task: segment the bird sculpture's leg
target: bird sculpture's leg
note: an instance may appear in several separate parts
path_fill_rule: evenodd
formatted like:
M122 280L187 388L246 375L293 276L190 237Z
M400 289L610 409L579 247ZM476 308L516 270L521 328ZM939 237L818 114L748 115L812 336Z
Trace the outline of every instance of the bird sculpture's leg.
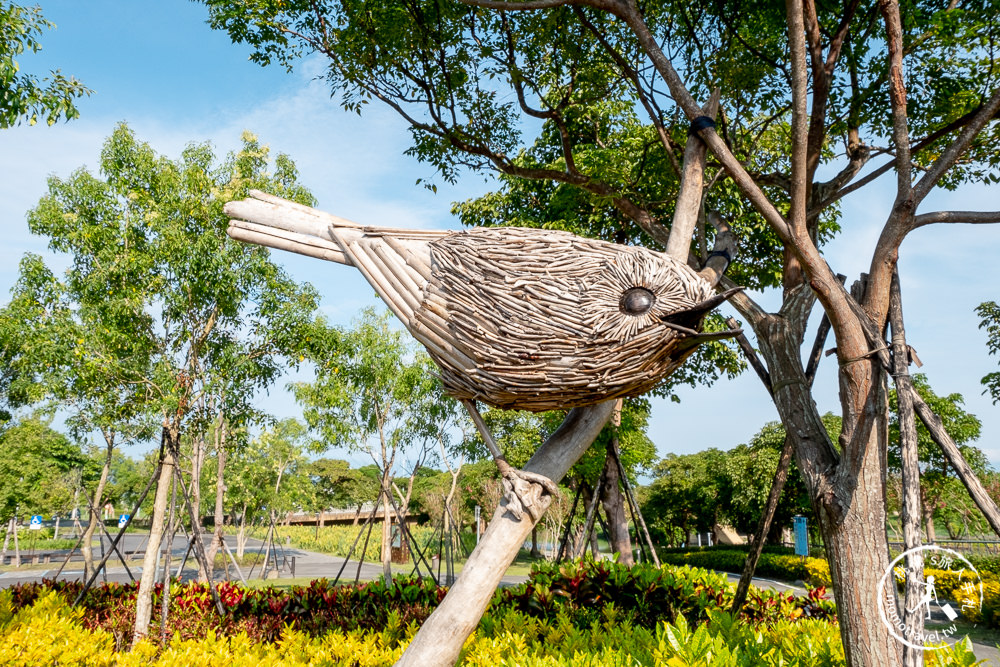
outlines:
M465 406L493 457L502 476L508 511L517 519L521 518L524 511L528 512L534 522L538 522L545 508L540 501L543 493L555 495L558 486L550 479L542 475L516 469L508 463L494 440L474 402L469 400L462 400Z

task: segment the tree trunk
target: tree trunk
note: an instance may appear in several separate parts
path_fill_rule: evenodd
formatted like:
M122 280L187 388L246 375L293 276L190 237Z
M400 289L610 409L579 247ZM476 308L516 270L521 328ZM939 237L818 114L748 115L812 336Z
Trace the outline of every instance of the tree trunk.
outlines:
M163 437L165 445L162 456L161 468L154 500L150 533L142 566L142 573L136 599L136 616L132 646L135 647L141 639L147 635L152 611L152 591L156 577L156 565L163 535L170 488L173 479L175 462L173 453L177 447L180 434L175 425L165 426L163 428Z
M456 663L464 643L479 622L507 568L514 559L534 524L526 512L519 521L506 512L506 500L502 500L480 542L470 556L456 583L420 629L399 661L396 667L448 667ZM560 481L595 439L610 416L615 402L609 401L598 405L572 410L557 431L540 447L524 469L547 477L555 482ZM551 503L551 497L542 496L543 510Z
M244 554L247 540L246 529L246 516L247 506L244 505L240 515L239 524L237 535L237 560L242 561Z
M541 551L539 550L538 543L538 538L537 534L538 530L538 526L536 525L532 528L531 535L531 544L530 557L537 559L542 557Z
M618 562L625 565L633 565L634 561L628 527L628 522L625 511L625 499L620 484L621 480L618 467L614 460L614 444L609 441L603 475L605 480L601 499L603 508L608 519L609 538L613 552L618 554Z
M3 542L2 551L0 551L0 565L5 564L9 542L14 526L14 519L10 519L7 523Z
M216 449L217 462L214 516L214 526L213 537L207 549L208 579L212 580L215 559L220 550L224 536L225 511L224 506L225 488L226 490L224 474L227 460L226 445L226 422L220 412L219 423L216 433Z
M199 434L194 440L193 445L190 483L188 487L191 509L192 537L196 531L199 535L204 534L204 528L201 509L201 488L200 483L206 450L204 434ZM196 559L199 571L198 581L205 582L211 581L211 572L205 567L212 567L203 563L200 559Z
M885 486L887 434L886 394L884 378L877 361L864 356L841 366L840 396L844 414L840 456L831 443L806 382L799 351L804 324L811 305L811 293L787 299L781 316L765 316L755 324L762 353L766 356L773 381L775 404L788 434L794 438L797 461L810 494L827 550L845 655L851 667L897 665L902 663L902 644L894 638L879 614L881 580L889 565L885 510ZM895 586L890 586L890 596L895 605ZM845 346L845 341L838 337L838 346Z
M390 492L386 486L388 474L383 475L383 489L380 497L383 507L384 515L383 513L381 548L381 558L383 570L383 578L387 586L392 584L391 555L391 532L392 520L390 516L392 512L392 504L389 495Z
M95 515L103 505L102 500L110 470L114 448L114 437L105 435L106 445L106 454L100 477L94 491L92 506L94 510L89 512L90 518L81 542L81 551L84 557L84 581L88 581L94 569L94 561L92 545L92 539L97 526L96 522L102 520L100 516Z
M922 508L923 519L925 528L925 535L928 543L932 543L936 542L936 529L934 521L934 508L926 505Z

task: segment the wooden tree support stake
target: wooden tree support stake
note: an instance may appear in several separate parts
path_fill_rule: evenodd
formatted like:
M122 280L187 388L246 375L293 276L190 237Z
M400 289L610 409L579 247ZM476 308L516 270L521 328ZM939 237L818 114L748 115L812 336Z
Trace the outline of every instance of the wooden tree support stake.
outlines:
M377 513L378 501L376 500L372 510L355 539L344 560L333 582L333 586L337 585L350 558L353 554L362 535L367 529L370 535L371 526ZM362 551L360 561L363 562L365 552L367 545L367 539L366 537L365 546ZM360 575L360 562L359 567L358 577L355 581L356 584L359 579Z
M557 552L556 561L560 562L570 556L569 541L573 519L575 518L577 507L583 491L583 482L581 481L578 485L575 493L574 498L566 523L565 529Z
M920 526L921 522L920 487L920 476L917 433L911 394L912 382L908 372L909 358L905 335L898 270L893 273L890 286L889 319L891 327L892 374L897 392L897 403L902 469L902 524L905 549L909 551L921 546ZM924 614L920 603L924 592L923 579L923 556L920 550L906 556L907 573L904 603L898 611L902 617L907 637L919 637L924 629ZM903 654L905 667L920 667L923 663L923 649L904 645Z
M730 612L734 617L739 614L746 599L758 563L787 479L795 448L793 439L786 435L769 493L767 501L747 556ZM821 353L830 329L829 318L824 314L816 335L805 376L807 386L811 386L816 374ZM743 334L736 337L741 348L768 392L773 398L773 388L770 374ZM729 318L726 323L733 329L739 325L734 318ZM839 276L842 283L847 277Z
M135 582L136 580L127 564L126 559L122 551L118 549L116 540L111 536L103 522L99 521L101 532L98 538L102 540L102 551L103 549L103 537L107 537L111 546L109 550L109 559L111 554L117 554L129 577L131 582ZM96 517L97 513L92 501L88 494L84 493L83 495L87 501L91 516ZM106 565L104 568L106 580Z
M585 552L598 517L598 508L600 500L606 480L603 475L599 478L597 486L593 490L590 504L589 504L586 515L584 529L581 542L575 556L577 558L581 558Z
M160 634L161 642L166 644L168 638L167 627L169 614L171 575L171 553L174 540L176 536L176 520L177 486L176 479L173 479L171 489L171 497L168 520L168 528L167 532L169 536L163 567L161 609Z
M117 546L117 544L125 533L133 518L138 512L148 493L152 487L158 480L162 471L162 464L159 464L147 484L136 503L134 508L127 521L120 529L113 542L113 546ZM110 553L103 557L100 563L96 566L94 571L77 596L74 600L71 606L76 606L82 599L89 590L101 570L105 566L107 558L110 557Z
M211 571L208 565L207 558L201 534L201 528L196 514L191 503L189 491L183 479L179 467L175 465L174 469L175 479L181 490L183 499L192 524L191 542L194 546L194 554L206 574ZM226 612L215 586L214 581L209 580L207 583L217 611L220 616L225 616ZM173 545L167 545L169 549Z
M916 413L945 455L976 504L983 513L995 533L1000 537L1000 509L983 486L975 472L967 462L956 444L946 431L941 420L911 386L907 391L912 399Z

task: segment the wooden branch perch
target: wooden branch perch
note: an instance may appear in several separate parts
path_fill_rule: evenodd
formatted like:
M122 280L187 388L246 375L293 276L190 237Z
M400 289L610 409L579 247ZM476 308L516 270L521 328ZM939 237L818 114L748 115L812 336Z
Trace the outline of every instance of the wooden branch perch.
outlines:
M449 667L455 664L465 641L474 629L491 600L504 573L534 526L534 520L514 520L506 510L506 501L502 501L479 544L470 556L457 581L440 604L422 626L395 667ZM523 469L558 482L590 446L612 414L615 401L607 401L600 404L571 411L557 431L540 448ZM542 500L547 507L552 498L546 496Z
M669 238L665 253L683 262L690 251L691 239L698 221L703 194L704 176L707 148L706 144L696 133L692 133L688 138L685 148L679 192ZM716 87L702 109L705 117L714 119L718 112L720 92Z

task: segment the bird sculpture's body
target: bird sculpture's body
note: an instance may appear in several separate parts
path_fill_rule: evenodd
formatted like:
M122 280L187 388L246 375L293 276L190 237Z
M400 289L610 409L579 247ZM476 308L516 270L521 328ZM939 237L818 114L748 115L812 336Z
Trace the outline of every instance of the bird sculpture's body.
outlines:
M461 231L424 231L366 227L262 193L252 192L252 198L227 204L231 237L355 266L438 364L445 389L456 398L481 401L497 407L537 411L585 406L614 398L642 395L675 370L701 340L714 335L698 333L703 316L723 299L713 296L713 285L688 266L662 253L584 238L565 232L518 228L490 228Z

